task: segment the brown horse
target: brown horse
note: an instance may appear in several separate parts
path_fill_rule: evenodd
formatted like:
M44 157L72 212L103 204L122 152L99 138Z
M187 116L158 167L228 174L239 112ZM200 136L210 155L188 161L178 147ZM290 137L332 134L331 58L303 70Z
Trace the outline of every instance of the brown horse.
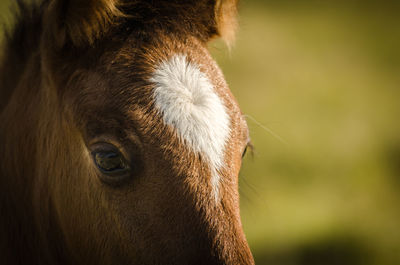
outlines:
M238 178L242 155L248 143L248 129L237 103L231 94L221 72L207 50L207 43L215 37L232 38L235 26L236 0L45 0L39 4L29 6L19 1L19 14L16 25L6 40L0 70L0 264L255 264L241 226L239 211Z

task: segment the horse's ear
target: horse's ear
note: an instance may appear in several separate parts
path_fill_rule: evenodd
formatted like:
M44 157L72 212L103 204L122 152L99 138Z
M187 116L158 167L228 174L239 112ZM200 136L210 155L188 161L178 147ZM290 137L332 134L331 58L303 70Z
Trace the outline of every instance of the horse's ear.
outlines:
M106 32L108 28L113 22L117 18L122 16L122 12L118 8L120 0L51 0L49 7L48 18L54 40L58 46L64 45L66 41L71 41L74 46L82 46L87 44L91 44L98 38Z
M238 0L216 0L215 11L215 16L217 28L217 31L220 37L222 37L228 45L234 41L237 27L237 12Z
M177 16L177 20L192 21L195 28L196 26L200 32L205 29L205 36L208 40L217 37L221 37L228 45L232 43L235 38L235 35L237 27L237 16L238 0L158 0L164 5L163 8L167 9L174 8L179 9L184 18ZM182 21L178 21L180 24Z

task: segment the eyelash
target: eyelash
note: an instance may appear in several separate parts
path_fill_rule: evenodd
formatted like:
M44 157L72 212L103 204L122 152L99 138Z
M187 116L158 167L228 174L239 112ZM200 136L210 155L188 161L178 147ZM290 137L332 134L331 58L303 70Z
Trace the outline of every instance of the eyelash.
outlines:
M251 153L252 151L253 153L254 147L250 141L249 141L246 146L242 154L242 158L244 158L247 153L247 152L249 149Z

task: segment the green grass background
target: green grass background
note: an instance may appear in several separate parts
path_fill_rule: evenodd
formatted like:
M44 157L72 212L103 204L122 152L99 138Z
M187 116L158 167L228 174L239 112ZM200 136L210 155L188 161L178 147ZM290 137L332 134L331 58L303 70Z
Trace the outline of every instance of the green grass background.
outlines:
M245 231L257 264L292 265L400 265L400 8L396 1L296 1L284 0L278 1L242 0L240 14L240 28L235 45L230 52L218 41L211 44L210 49L223 70L233 92L247 116L255 151L245 157L240 177L241 211ZM0 14L6 17L9 0L0 0Z

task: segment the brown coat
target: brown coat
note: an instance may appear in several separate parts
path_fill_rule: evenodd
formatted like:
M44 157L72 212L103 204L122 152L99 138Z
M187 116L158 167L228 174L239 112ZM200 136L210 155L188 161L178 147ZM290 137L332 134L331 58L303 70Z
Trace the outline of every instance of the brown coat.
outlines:
M47 0L33 8L21 3L19 19L7 40L0 68L0 259L3 264L254 264L241 224L239 212L238 177L242 153L248 142L247 127L237 104L230 92L221 72L207 51L207 41L219 35L231 41L235 27L236 0L154 0L150 1L86 0ZM154 84L149 81L157 66L175 54L185 54L189 61L195 63L208 78L228 111L230 122L230 134L225 148L224 167L219 170L221 180L219 201L214 200L210 178L210 166L201 154L192 151L171 126L167 125L154 105ZM125 179L109 183L109 177L98 169L93 155L98 144L111 146L131 164Z

